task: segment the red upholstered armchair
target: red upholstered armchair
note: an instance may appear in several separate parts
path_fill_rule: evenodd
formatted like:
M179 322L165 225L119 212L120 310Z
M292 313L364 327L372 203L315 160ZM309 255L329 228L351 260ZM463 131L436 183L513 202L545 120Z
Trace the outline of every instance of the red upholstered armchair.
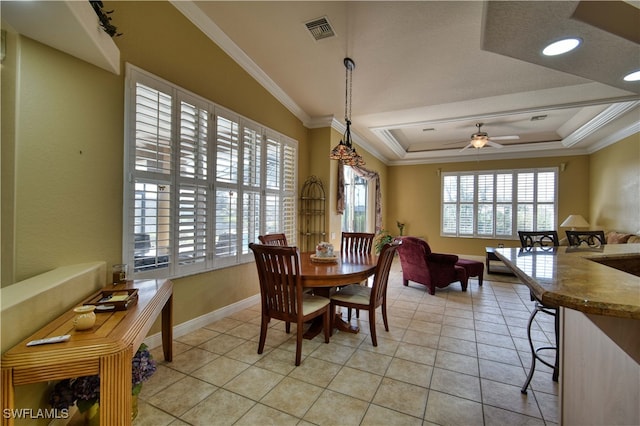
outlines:
M403 282L404 286L408 286L408 281L412 281L426 286L430 294L435 294L435 287L443 288L454 282L460 282L462 286L462 291L466 291L468 282L468 278L465 269L460 266L455 266L459 256L448 254L432 253L428 244L423 240L413 237L400 237L397 239L402 239L402 243L397 250L400 258L403 275Z

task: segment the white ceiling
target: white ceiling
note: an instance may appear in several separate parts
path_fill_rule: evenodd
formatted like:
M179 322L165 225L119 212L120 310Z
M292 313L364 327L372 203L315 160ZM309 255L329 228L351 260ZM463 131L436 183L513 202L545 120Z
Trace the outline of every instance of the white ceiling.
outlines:
M331 126L344 131L345 77L344 56L354 59L352 122L357 144L388 164L405 164L590 153L640 130L640 82L630 83L622 81L623 74L640 69L640 2L597 2L557 1L549 2L413 1L284 1L176 1L171 2L280 100L309 127ZM563 57L543 58L539 53L546 44L565 35L576 35L584 39L581 48ZM499 141L505 148L469 149L461 152L479 122L484 123L482 130L494 137L517 135L520 139ZM316 41L303 24L319 17L327 17L337 36ZM546 116L545 120L531 121L532 116ZM593 11L590 4L606 8Z

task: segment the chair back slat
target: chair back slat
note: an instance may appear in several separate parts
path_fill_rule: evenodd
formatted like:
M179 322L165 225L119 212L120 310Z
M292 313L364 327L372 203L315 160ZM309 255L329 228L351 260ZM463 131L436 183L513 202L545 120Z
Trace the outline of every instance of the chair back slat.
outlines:
M373 285L372 284L370 305L377 307L383 303L386 297L389 274L396 250L402 243L401 239L384 245L380 253L374 274Z
M518 231L518 233L522 247L525 248L538 247L542 247L559 246L559 240L558 236L557 231L553 230L547 231Z
M258 236L259 241L263 244L269 245L284 246L288 246L286 235L283 233L277 233L273 234L267 234Z
M568 241L570 246L579 246L585 244L590 247L595 247L603 245L607 243L605 236L604 231L600 230L594 231L573 231L567 230L566 233Z
M341 253L346 254L346 253L365 254L370 254L372 250L373 242L375 234L373 233L342 232L341 249Z
M249 247L254 252L259 278L263 309L271 317L287 321L295 322L302 302L302 284L300 270L299 249L295 247L255 244L251 243Z

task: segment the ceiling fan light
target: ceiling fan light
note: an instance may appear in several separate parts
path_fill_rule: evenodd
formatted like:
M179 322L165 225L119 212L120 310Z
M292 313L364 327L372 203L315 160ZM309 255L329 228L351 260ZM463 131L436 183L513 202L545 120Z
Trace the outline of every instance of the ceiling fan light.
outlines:
M552 43L543 49L542 53L546 56L554 56L566 53L573 50L578 47L581 43L581 39L577 38L568 38L566 39L560 40Z
M488 137L486 136L474 136L471 140L470 142L473 147L477 149L484 147L488 141Z
M640 70L637 70L637 71L629 73L624 77L624 81L632 82L639 81L640 81Z

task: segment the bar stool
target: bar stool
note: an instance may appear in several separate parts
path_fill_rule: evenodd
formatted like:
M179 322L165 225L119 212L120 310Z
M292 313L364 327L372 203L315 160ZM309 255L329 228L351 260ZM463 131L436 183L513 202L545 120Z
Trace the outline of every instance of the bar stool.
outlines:
M537 360L553 369L552 379L557 383L559 375L559 324L560 312L558 308L546 305L531 292L530 293L531 300L536 303L528 321L527 332L532 358L530 371L520 393L527 394L527 389L532 379L536 365ZM555 341L555 346L544 346L536 348L533 343L531 332L531 328L536 315L541 312L554 317ZM540 231L536 232L518 231L519 236L522 248L559 246L559 241L557 231ZM546 350L555 350L555 363L553 365L540 356L538 352Z

